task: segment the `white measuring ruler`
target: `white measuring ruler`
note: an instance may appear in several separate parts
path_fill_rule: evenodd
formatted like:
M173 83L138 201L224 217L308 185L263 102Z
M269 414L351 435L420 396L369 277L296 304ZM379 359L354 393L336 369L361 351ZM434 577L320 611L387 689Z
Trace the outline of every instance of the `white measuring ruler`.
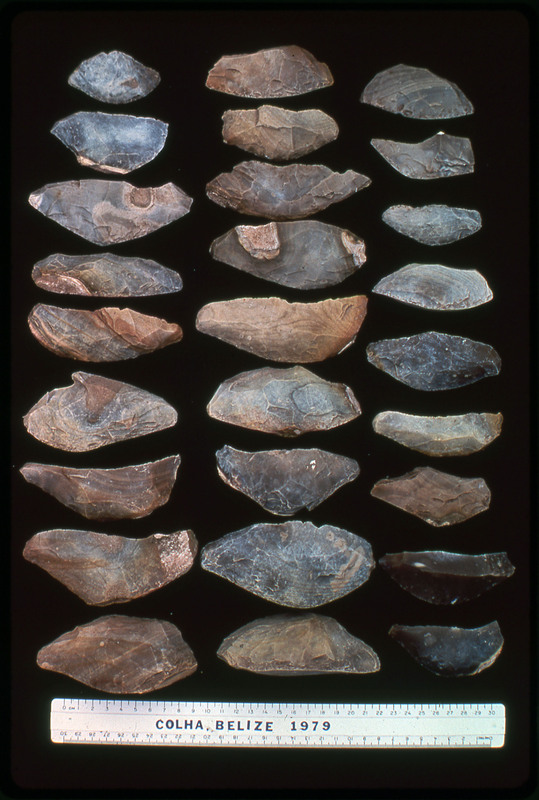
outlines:
M505 707L501 704L363 704L220 702L103 699L91 700L54 698L51 704L51 741L57 743L108 744L113 745L316 748L482 748L503 747L505 738Z

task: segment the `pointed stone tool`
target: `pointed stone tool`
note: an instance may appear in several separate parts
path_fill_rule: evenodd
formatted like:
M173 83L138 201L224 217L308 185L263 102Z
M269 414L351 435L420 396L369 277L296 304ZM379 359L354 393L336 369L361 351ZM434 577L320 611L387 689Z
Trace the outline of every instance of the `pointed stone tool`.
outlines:
M36 263L32 271L32 277L37 286L55 293L101 297L125 297L148 296L173 293L182 290L182 279L178 273L161 265L153 260L134 257L118 256L111 253L69 256L64 254L54 254Z
M373 420L373 429L378 433L418 452L435 457L468 455L482 450L500 435L503 419L502 414L482 413L469 413L461 415L436 416L423 416L407 414L396 411L386 411L378 413Z
M289 517L304 508L312 510L345 484L356 479L359 473L359 464L353 459L318 449L273 450L269 451L245 452L226 445L216 453L218 474L226 484L248 496L272 514Z
M380 668L380 661L373 649L364 642L351 634L333 618L313 613L301 615L276 615L255 620L237 630L225 638L216 654L231 667L261 674L283 676L321 675L335 673L362 674L377 672Z
M82 62L74 72L68 77L68 83L91 97L100 101L116 104L128 103L148 95L160 83L160 77L158 72L142 64L130 56L120 51L112 51L108 53L102 52Z
M482 627L473 629L443 626L415 626L393 625L389 633L419 664L435 674L446 677L456 677L476 675L492 665L500 654L503 646L503 639L498 622L494 621Z
M381 279L373 288L373 292L413 306L433 310L444 311L463 310L476 307L490 301L494 297L486 280L478 271L452 268L435 264L409 264Z
M498 375L501 368L501 359L496 350L490 345L463 337L431 331L425 333L394 339L381 340L367 345L367 356L369 363L401 382L415 389L427 391L437 391L457 388L474 383L484 378Z
M192 531L180 531L169 534L158 533L139 539L80 530L49 530L35 534L26 544L22 554L26 560L39 566L66 586L88 604L102 606L130 601L148 594L168 584L190 570L197 552L197 542Z
M343 173L338 173L323 165L295 164L280 166L257 161L245 161L235 166L230 173L222 173L207 184L206 193L209 199L221 206L249 215L266 217L273 220L285 220L305 218L349 197L356 192L370 185L371 179L350 169Z
M152 161L164 147L168 131L168 124L153 118L97 112L78 112L55 123L50 132L74 153L79 164L90 167L100 172L116 174L126 174Z
M41 344L59 356L90 362L107 362L131 359L181 341L183 334L181 327L175 323L169 323L160 318L140 313L128 308L123 309L111 307L101 308L95 311L76 309L68 309L50 305L38 304L32 310L28 319L30 331Z
M309 431L326 430L342 425L356 418L361 412L360 406L351 389L344 384L328 382L302 367L296 366L288 369L266 368L241 373L223 382L219 387L207 407L208 414L213 418L238 426L288 437L294 437Z
M428 69L399 64L377 74L366 86L361 96L361 102L407 117L417 119L449 119L468 115L474 112L472 104L457 85L433 73Z
M126 182L89 179L48 184L32 193L29 198L30 205L55 222L96 245L104 246L137 239L155 231L188 214L193 199L171 182L159 187L138 187Z
M207 88L237 96L251 98L276 98L301 95L333 84L333 78L327 65L317 61L313 55L303 48L296 46L286 46L262 50L248 54L223 56L209 72L206 84Z
M263 298L243 298L206 304L197 314L196 325L198 330L230 344L266 359L282 362L309 363L320 361L340 353L353 343L366 315L367 307L367 298L364 294L351 297L325 300L313 303L290 303L277 297Z
M28 462L19 470L27 482L40 488L64 505L88 519L106 520L111 519L137 519L147 516L157 508L166 504L170 497L176 478L177 471L180 464L180 455L173 455L157 461L124 467L108 469L90 468L76 468Z
M383 139L372 139L371 144L394 169L406 177L414 179L426 180L453 177L473 173L474 169L474 156L470 140L464 137L458 137L440 132L430 138L418 143L409 143Z
M72 373L73 384L47 393L32 407L23 420L28 433L47 445L71 452L85 452L113 443L150 434L176 425L178 415L174 408L160 397L132 385L84 372Z
M382 219L385 223L398 232L420 243L432 246L444 245L456 242L479 231L482 226L480 211L434 204L421 207L415 207L403 205L390 206L382 215Z
M94 689L113 694L140 694L158 690L189 676L197 670L197 663L191 648L187 645L177 627L168 621L118 615L109 615L80 626L62 635L39 651L37 657L38 666L70 677Z
M399 477L382 479L373 486L370 495L418 517L429 524L437 527L451 525L463 522L488 509L491 497L490 491L483 478L463 478L428 467L419 467Z
M214 240L209 250L213 258L248 273L277 284L300 289L316 289L338 284L351 275L366 262L365 242L350 231L315 220L273 222L258 226L240 225Z
M316 526L309 522L290 521L282 523L259 523L226 535L202 548L201 567L228 580L246 590L271 602L294 608L313 608L335 600L353 591L367 581L375 564L370 544L364 539L350 532L331 525Z
M515 570L505 552L489 553L478 555L471 555L441 551L405 552L389 553L379 559L379 563L401 587L417 598L436 605L454 605L474 599L511 576Z

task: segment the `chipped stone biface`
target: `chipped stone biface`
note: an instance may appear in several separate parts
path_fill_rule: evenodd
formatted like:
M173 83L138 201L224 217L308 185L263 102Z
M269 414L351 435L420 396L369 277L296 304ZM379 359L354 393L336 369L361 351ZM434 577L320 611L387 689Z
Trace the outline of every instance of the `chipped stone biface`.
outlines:
M207 408L208 414L213 418L238 426L285 436L294 437L309 431L327 430L351 421L361 414L360 406L351 389L344 384L325 381L303 367L296 366L288 369L266 368L241 373L223 382L216 391Z
M388 478L378 481L371 490L371 495L411 514L436 527L452 525L463 522L488 509L491 497L490 491L483 478L464 478L427 467L421 467L396 478Z
M37 286L43 289L60 294L81 295L99 297L125 297L148 296L173 293L182 290L182 280L178 273L161 265L153 260L134 257L118 256L110 252L96 255L76 255L54 254L36 263L32 271L32 277Z
M40 488L64 505L88 519L106 520L111 519L137 519L147 516L157 508L167 503L170 497L180 462L180 455L173 455L157 461L113 469L76 468L28 462L19 470L27 482Z
M277 160L289 160L299 158L312 152L337 138L339 131L334 119L320 110L314 109L296 111L265 105L257 109L228 110L223 114L223 139L228 144L235 145L259 157Z
M376 653L364 642L351 634L333 618L317 614L298 615L276 615L255 620L232 633L222 641L217 655L231 667L261 674L281 676L321 675L331 673L365 674L380 670L380 662Z
M415 626L393 625L389 633L419 664L435 674L446 677L455 677L476 675L492 665L500 654L503 646L503 639L498 622L494 621L480 628L471 629L442 626Z
M207 88L237 96L251 98L275 98L301 95L333 84L333 78L327 65L317 61L311 53L297 45L262 50L248 54L223 56L209 72L206 84Z
M361 96L361 102L407 117L417 119L449 119L473 114L474 109L471 103L457 85L434 74L428 69L399 64L377 74L366 86Z
M59 637L38 652L37 663L41 668L66 675L94 689L114 694L140 694L160 689L189 676L197 670L197 663L193 653L176 626L167 621L119 615L108 615L77 627Z
M131 385L84 372L72 373L74 384L47 392L26 414L23 421L28 432L38 440L53 447L72 452L85 452L110 444L163 430L176 424L178 416L174 408L161 398Z
M218 473L225 483L248 496L272 514L289 517L304 508L312 510L345 484L356 479L359 473L359 464L353 459L318 449L273 450L269 451L245 452L226 445L216 453Z
M155 317L139 313L129 308L102 308L95 311L62 308L38 303L32 310L28 319L30 330L37 340L45 347L60 356L88 362L107 362L134 358L142 354L149 353L181 340L183 335L180 326Z
M457 388L474 383L484 378L498 375L501 368L501 359L496 350L487 344L462 337L432 331L412 336L375 342L367 345L367 358L371 364L401 382L415 389L427 391L437 391Z
M474 157L471 142L468 138L453 136L440 132L430 138L418 143L408 143L382 139L372 139L371 144L393 168L406 177L414 179L425 180L453 177L473 173L474 169Z
M124 242L142 237L184 216L189 211L192 201L183 191L172 183L157 187L136 187L124 181L86 179L48 184L32 193L29 198L30 205L55 222L94 244L102 246Z
M379 559L379 563L401 587L417 598L436 605L453 605L468 601L484 593L512 575L515 569L504 552L471 555L441 551L390 553Z
M196 320L196 326L198 330L263 358L281 362L304 363L316 362L337 355L354 342L367 311L367 296L358 295L353 297L325 300L314 303L291 303L279 298L244 298L207 304L199 310Z
M431 246L450 244L472 235L481 229L482 223L480 211L434 204L421 207L416 207L401 205L391 206L382 214L382 218L385 223L398 232L420 243Z
M168 131L168 125L162 121L152 118L97 112L78 112L55 123L50 132L74 153L79 164L90 167L100 172L116 174L126 174L152 161L164 147Z
M410 305L427 309L443 311L463 310L476 307L490 301L493 295L484 277L476 270L457 269L435 264L409 264L381 279L374 287L372 291Z
M316 289L338 284L351 275L366 262L365 244L362 239L349 231L314 220L274 222L259 226L238 226L213 241L210 251L213 258L248 273L277 284L300 289Z
M343 174L334 172L326 166L298 164L279 166L257 161L245 161L235 166L231 172L221 174L207 184L206 193L209 199L221 206L249 215L262 216L274 220L300 219L314 214L370 185L371 179L350 169Z
M462 415L431 417L407 414L395 411L380 412L373 420L373 427L376 432L414 450L430 456L464 456L480 451L492 442L500 435L503 419L502 414L482 413L469 413Z
M192 566L197 550L197 542L192 531L181 531L169 534L156 534L140 539L79 530L48 530L34 535L26 544L23 555L27 560L39 566L65 585L88 604L101 606L126 602L147 595L185 574Z
M325 525L318 527L309 522L290 521L282 523L259 523L226 535L202 548L201 555L201 567L268 601L293 608L313 608L332 601L355 590L367 580L374 566L371 546L365 539L335 526Z
M128 103L148 95L160 83L160 77L157 71L145 66L130 56L120 51L113 51L107 53L102 52L82 62L79 66L68 78L69 84L97 100L115 104Z

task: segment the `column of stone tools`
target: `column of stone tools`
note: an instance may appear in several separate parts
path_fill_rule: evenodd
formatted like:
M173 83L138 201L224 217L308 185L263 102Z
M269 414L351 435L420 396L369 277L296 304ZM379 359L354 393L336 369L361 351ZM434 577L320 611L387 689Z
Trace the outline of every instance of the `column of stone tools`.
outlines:
M196 540L190 530L135 539L88 531L52 530L36 533L25 545L24 557L56 577L88 605L124 603L152 592L189 570L196 552ZM190 675L198 668L194 654L171 622L112 613L67 632L38 651L37 665L69 676L93 688L116 694L150 692ZM163 399L135 386L87 372L74 372L72 385L47 392L28 412L23 420L29 433L43 443L70 453L80 453L175 426L177 411ZM95 245L106 246L137 239L187 214L192 200L172 182L156 188L140 188L121 180L80 179L45 185L31 194L29 201L41 213ZM157 461L110 469L84 468L28 463L20 469L25 479L89 520L139 519L168 502L181 458L173 454ZM94 311L39 304L30 311L29 328L40 344L60 356L86 362L110 362L133 358L182 340L180 326L127 308L101 307ZM33 278L38 287L57 293L99 297L137 297L177 292L183 287L179 274L151 260L105 253L79 256L53 255L34 265ZM113 175L128 173L152 160L164 146L169 125L151 118L82 110L56 123L51 132L74 152L80 165ZM100 102L112 104L130 103L149 94L161 80L158 73L121 52L101 53L80 64L68 82Z
M225 423L292 438L306 432L328 430L356 419L361 409L349 385L328 382L300 365L335 356L354 341L366 313L366 297L356 296L313 303L291 303L277 297L236 299L206 304L197 315L197 329L267 360L295 364L285 368L265 367L237 374L222 383L207 406L210 416ZM370 184L370 179L350 170L341 175L321 165L292 164L284 166L256 160L243 162L207 183L207 197L223 207L272 220L261 225L239 225L211 243L211 254L217 260L285 287L305 290L335 285L352 273L366 261L364 243L353 232L306 218ZM367 580L374 566L371 544L355 534L333 526L294 521L276 523L262 522L226 535L202 547L201 566L274 604L297 610L312 609L350 593ZM333 618L314 614L280 615L254 620L225 638L217 653L232 667L272 675L376 672L380 666L377 654ZM244 493L271 514L286 517L317 506L336 490L357 477L359 470L356 460L318 449L267 450L247 453L226 444L216 455L219 475L230 487ZM330 86L334 81L328 68L300 47L292 46L221 58L210 71L206 85L211 89L247 99L282 99ZM318 109L295 111L263 104L260 108L226 111L223 117L223 141L267 159L283 161L299 158L338 137L336 121Z
M432 331L407 337L374 342L366 348L369 362L408 386L424 391L453 390L498 374L501 363L498 353L489 345L463 337ZM421 600L438 605L453 605L468 601L512 575L514 568L506 553L467 554L439 551L388 553L379 562L402 588ZM482 478L461 477L424 465L398 477L378 480L370 494L437 527L462 523L489 508L491 492ZM471 412L454 416L419 416L386 409L375 416L373 423L374 431L430 458L471 455L489 445L501 433L502 417L501 413ZM435 674L452 676L473 675L492 665L501 651L504 640L497 620L476 629L449 626L394 624L388 633L421 664ZM361 97L362 102L415 120L448 120L474 113L470 101L457 86L423 68L398 65L376 75L367 85ZM474 269L458 269L438 264L412 263L378 281L373 292L419 308L447 312L474 308L491 300L493 295L484 277ZM408 178L423 180L448 178L473 173L475 162L470 139L439 132L416 144L372 138L371 144L396 171ZM418 207L395 205L385 211L382 218L390 227L422 244L434 246L451 244L477 232L481 227L481 214L476 210L435 204Z

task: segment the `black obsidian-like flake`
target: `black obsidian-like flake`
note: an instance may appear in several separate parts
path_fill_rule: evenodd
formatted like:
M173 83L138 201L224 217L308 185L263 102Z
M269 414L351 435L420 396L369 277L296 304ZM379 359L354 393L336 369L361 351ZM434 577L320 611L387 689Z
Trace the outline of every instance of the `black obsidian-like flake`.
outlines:
M446 677L455 677L476 675L493 664L503 648L503 639L498 622L494 621L482 627L473 629L442 626L415 626L393 625L388 634L402 645L419 664L435 674Z
M475 598L512 575L515 569L504 552L490 553L479 555L471 555L441 551L405 552L389 553L379 559L379 563L401 587L417 598L436 605L454 605Z
M502 366L499 354L490 345L463 337L432 331L407 337L382 340L367 345L367 357L369 362L401 382L416 389L427 391L436 391L456 388L470 384L487 377L498 375Z
M354 480L359 475L359 466L354 459L317 449L273 450L269 451L245 452L226 445L216 453L219 476L231 487L245 494L272 514L289 517L304 508L312 510L344 484Z

